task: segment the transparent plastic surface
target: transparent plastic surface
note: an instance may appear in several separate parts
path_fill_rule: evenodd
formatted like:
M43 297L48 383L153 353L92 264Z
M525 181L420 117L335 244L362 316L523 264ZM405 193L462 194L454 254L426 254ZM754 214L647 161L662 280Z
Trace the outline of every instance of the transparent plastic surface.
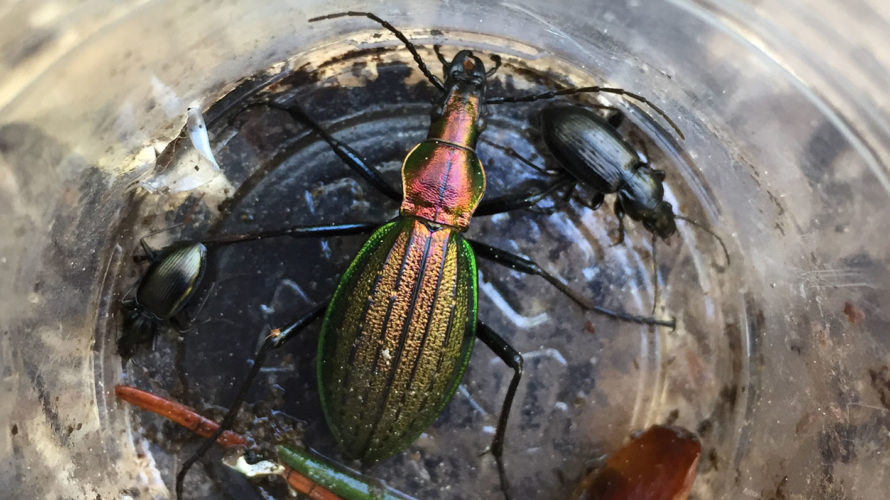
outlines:
M398 2L372 8L422 47L423 59L438 69L431 45L441 43L447 56L462 48L505 57L488 94L502 95L560 86L607 83L647 96L678 122L687 139L681 141L645 108L606 96L631 118L622 130L667 176L667 197L679 212L711 225L728 243L733 262L726 267L716 241L684 223L669 245L658 243L659 315L677 317L678 329L648 328L585 314L541 279L480 263L480 317L526 355L525 373L508 431L505 457L514 495L524 498L562 498L631 433L660 422L696 430L704 447L694 498L883 498L890 440L890 373L888 362L888 191L887 57L889 11L866 3L767 4L677 1L477 4ZM365 18L306 23L311 16L368 6L321 3L206 4L157 1L69 7L64 3L14 4L0 8L3 80L0 90L0 210L0 245L3 393L0 478L12 497L168 496L176 468L195 445L187 434L114 400L111 388L122 381L172 397L212 414L227 403L259 337L325 299L362 241L361 236L315 241L263 241L226 248L212 256L207 286L193 309L192 329L168 329L124 364L116 353L122 299L145 268L132 260L144 235L156 248L170 241L301 224L388 220L398 208L349 171L314 135L282 114L249 104L264 92L295 100L396 183L403 154L426 134L432 90L397 40ZM473 220L469 236L534 259L592 300L637 313L649 313L654 293L649 233L630 223L625 243L613 246L617 222L606 205L595 212L574 201L552 215L527 211ZM365 471L419 498L486 498L499 496L495 461L482 453L490 440L511 372L480 342L460 390L433 427L406 451ZM316 327L277 354L252 393L240 426L267 440L280 431L337 458L317 403L314 373ZM508 145L542 165L548 163L534 120L545 103L493 106L480 148L491 195L507 193L536 177L496 146ZM189 105L203 108L220 175L193 189L178 191L150 181L181 168L209 168L192 149L185 127ZM189 475L190 496L241 497L257 490L211 455ZM257 488L284 496L280 484L262 481Z

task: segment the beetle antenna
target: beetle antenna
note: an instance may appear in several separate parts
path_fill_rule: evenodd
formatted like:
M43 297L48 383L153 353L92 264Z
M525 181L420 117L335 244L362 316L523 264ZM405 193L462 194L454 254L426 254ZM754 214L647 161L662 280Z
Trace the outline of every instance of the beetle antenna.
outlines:
M517 160L535 171L548 176L554 176L553 172L547 171L546 169L539 166L527 158L520 154L511 147L502 145L484 138L483 137L480 141L502 152L506 155Z
M706 232L712 236L717 239L722 248L725 258L727 268L731 263L730 255L727 248L722 238L707 226L687 217L680 215L675 214L675 218L682 220L695 226Z
M436 43L433 47L435 53L438 59L444 67L447 67L450 63L447 59L441 52L441 45Z
M685 136L678 126L666 113L653 103L641 95L624 90L620 88L593 86L570 88L550 91L542 93L523 96L516 96L496 97L490 98L485 101L486 104L496 104L522 102L530 102L544 99L548 99L559 96L572 95L580 93L609 93L619 95L645 104L663 118L678 135L681 139L685 140Z
M495 66L486 72L486 78L493 76L502 65L502 59L498 54L494 54L489 57L494 62Z
M431 83L438 89L443 92L445 91L444 85L441 80L430 71L422 59L413 43L400 31L388 22L370 12L348 11L310 18L308 22L314 22L344 17L366 17L376 22L396 36L402 42L412 55L420 70Z
M280 347L293 338L324 313L329 301L328 300L300 318L294 323L283 329L275 329L266 337L254 356L248 374L241 382L237 390L234 400L216 431L202 443L196 451L182 465L177 474L175 490L177 499L181 500L185 476L196 461L201 458L223 433L232 427L241 405L244 401L248 390L265 362L268 352Z

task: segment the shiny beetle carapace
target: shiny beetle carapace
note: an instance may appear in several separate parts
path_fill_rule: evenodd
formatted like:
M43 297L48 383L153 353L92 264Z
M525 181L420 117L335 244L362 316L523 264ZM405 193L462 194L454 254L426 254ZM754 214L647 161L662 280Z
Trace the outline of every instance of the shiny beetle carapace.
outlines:
M623 218L625 214L642 223L649 232L663 239L667 239L676 232L675 219L685 220L703 228L717 239L723 249L728 264L729 255L721 238L708 229L682 215L675 214L671 204L664 199L665 172L649 165L615 128L623 115L617 111L610 120L591 110L579 106L559 105L545 108L541 113L542 135L550 151L567 173L583 185L593 189L595 193L589 205L596 210L603 202L606 194L617 194L614 210L619 222L619 244L624 238Z
M153 340L160 325L167 322L175 322L175 318L194 296L201 282L206 268L207 250L203 244L191 242L173 245L155 253L143 241L143 246L151 263L139 283L134 297L125 298L122 302L124 313L122 334L117 343L119 353L125 357L129 357L136 345Z

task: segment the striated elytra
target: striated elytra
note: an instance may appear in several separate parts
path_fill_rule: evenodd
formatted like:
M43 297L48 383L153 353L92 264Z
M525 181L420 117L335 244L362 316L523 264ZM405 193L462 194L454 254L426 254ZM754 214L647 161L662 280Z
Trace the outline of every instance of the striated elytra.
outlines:
M151 251L143 241L143 246L152 262L140 282L134 298L124 299L123 304L124 318L121 337L117 340L118 352L125 357L129 357L137 345L152 340L155 336L161 323L172 321L194 296L203 278L206 266L206 247L202 243L186 242L172 245L157 253Z
M136 296L137 304L146 312L161 320L169 319L181 311L194 294L203 276L206 265L206 247L201 243L186 243L164 249L147 271L138 288Z

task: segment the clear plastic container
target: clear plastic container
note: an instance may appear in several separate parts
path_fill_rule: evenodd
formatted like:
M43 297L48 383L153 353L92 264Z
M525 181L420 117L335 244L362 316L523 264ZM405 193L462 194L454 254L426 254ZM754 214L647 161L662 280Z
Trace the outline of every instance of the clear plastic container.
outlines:
M369 7L423 46L422 56L437 70L431 44L442 43L448 56L463 47L506 58L488 94L500 95L557 85L607 83L645 95L678 121L687 138L681 141L645 108L607 96L631 117L624 130L667 175L668 196L678 211L709 224L727 241L733 262L725 268L718 244L708 235L682 223L670 246L658 243L660 297L656 314L678 317L678 329L652 329L585 314L541 280L481 263L480 316L526 354L526 370L507 435L506 464L516 498L564 498L586 472L636 430L667 421L697 431L704 447L694 498L883 498L890 441L890 376L887 333L888 271L888 82L890 9L879 3L632 2L390 3ZM187 434L116 401L110 389L122 381L183 400L200 409L226 404L259 337L324 299L362 239L260 242L213 255L211 288L197 308L192 332L168 330L124 365L115 352L121 300L144 268L132 261L140 237L158 229L153 245L207 234L300 224L387 220L397 208L352 174L310 133L275 113L239 108L249 90L294 72L278 84L394 181L407 148L425 135L432 92L398 41L365 18L306 23L313 16L361 6L330 2L216 4L157 2L19 3L0 7L0 274L0 365L3 369L0 479L11 497L164 497L172 486L172 472L194 445ZM469 236L535 259L589 297L632 312L647 313L653 300L650 238L640 224L629 225L626 243L612 246L617 222L605 207L594 213L575 203L551 215L527 212L474 220ZM480 342L461 389L433 427L405 452L366 471L419 498L487 498L499 495L495 462L484 451L511 373ZM302 441L336 455L317 406L314 372L315 331L311 330L275 357L251 396L245 419L283 408ZM492 195L510 191L535 176L489 143L506 144L544 164L534 118L545 103L493 107L481 149ZM161 173L202 164L181 134L189 105L202 106L223 176L189 191L146 191L140 187ZM190 474L190 496L223 497L248 495L252 487L212 457Z

